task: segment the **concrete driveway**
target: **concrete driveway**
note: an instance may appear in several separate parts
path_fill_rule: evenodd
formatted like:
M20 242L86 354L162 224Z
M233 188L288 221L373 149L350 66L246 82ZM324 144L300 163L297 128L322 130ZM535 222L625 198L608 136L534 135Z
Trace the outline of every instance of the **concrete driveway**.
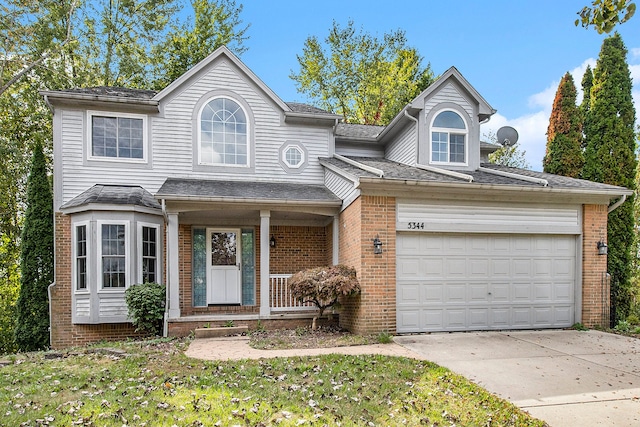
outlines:
M537 418L544 420L552 426L631 426L640 425L640 340L596 331L585 331L546 330L540 331L479 332L475 333L441 333L425 335L410 335L394 337L396 342L430 360L470 379L492 392L511 401Z

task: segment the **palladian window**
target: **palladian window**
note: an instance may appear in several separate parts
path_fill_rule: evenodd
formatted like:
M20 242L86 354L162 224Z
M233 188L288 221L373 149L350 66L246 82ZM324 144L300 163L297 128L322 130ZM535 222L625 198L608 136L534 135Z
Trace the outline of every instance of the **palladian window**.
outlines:
M213 99L204 105L199 117L199 164L211 165L248 166L248 140L247 117L245 112L239 104L231 99L223 97Z

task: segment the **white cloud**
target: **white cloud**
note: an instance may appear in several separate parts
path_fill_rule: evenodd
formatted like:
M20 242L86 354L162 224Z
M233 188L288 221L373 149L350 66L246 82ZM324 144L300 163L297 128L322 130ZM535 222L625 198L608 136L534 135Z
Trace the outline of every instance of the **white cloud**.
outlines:
M640 57L640 48L632 48L628 51L630 52L632 57Z

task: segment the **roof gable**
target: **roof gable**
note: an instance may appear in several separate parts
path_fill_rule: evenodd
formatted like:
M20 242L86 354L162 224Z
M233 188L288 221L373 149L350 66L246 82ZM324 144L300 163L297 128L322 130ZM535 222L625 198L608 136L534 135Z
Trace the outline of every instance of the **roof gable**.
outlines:
M230 63L260 89L272 102L280 107L285 112L290 112L293 110L283 101L255 74L236 56L225 46L221 46L203 60L190 69L180 77L174 81L156 95L153 99L159 102L171 96L183 86L215 66L221 59L228 59Z
M424 105L424 101L431 96L453 82L454 83L451 87L462 89L468 96L478 104L478 110L479 120L481 121L491 116L496 112L482 96L477 91L462 75L456 68L452 66L440 77L413 100L409 105L414 108L421 109Z

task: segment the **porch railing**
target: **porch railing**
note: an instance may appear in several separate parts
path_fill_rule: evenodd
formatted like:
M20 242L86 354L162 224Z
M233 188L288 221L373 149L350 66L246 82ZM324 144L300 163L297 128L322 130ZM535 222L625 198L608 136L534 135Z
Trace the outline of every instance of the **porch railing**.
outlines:
M312 303L301 303L296 299L291 296L291 294L288 283L288 279L293 275L290 274L284 274L280 275L270 275L270 307L271 311L312 311L317 309Z

